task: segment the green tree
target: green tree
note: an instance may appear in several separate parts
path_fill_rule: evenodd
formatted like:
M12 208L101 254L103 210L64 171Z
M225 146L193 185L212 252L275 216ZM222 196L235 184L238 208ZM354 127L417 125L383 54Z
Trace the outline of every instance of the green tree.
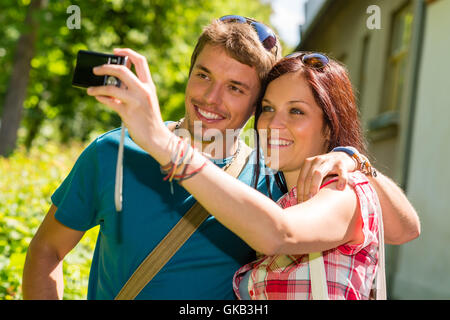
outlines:
M184 92L189 70L190 56L202 27L215 18L230 13L248 16L268 22L271 12L271 8L267 1L251 0L234 1L222 0L109 0L105 1L83 0L74 0L48 1L43 8L36 10L33 16L39 28L33 28L36 35L36 45L30 63L29 79L25 98L23 104L23 115L19 132L19 142L30 147L36 138L59 140L65 143L75 138L84 141L89 140L92 135L120 126L120 120L116 114L98 104L95 99L88 97L84 91L71 86L71 82L77 50L84 49L111 53L114 47L130 47L147 57L153 77L157 87L164 119L182 117L184 106ZM5 88L10 78L26 76L13 63L17 55L22 53L17 43L23 31L23 22L34 1L27 0L15 1L5 0L0 5L0 20L6 22L7 28L0 28L0 69L5 71L0 76L0 84ZM81 24L79 29L69 29L67 22L71 15L66 9L73 4L80 8ZM3 111L2 123L9 123L5 93L0 92L0 115ZM17 99L15 107L22 104Z
M35 46L37 38L37 30L39 27L39 22L36 18L35 13L41 9L43 0L33 0L27 9L27 13L25 18L24 27L18 40L13 63L13 72L6 92L5 103L3 113L3 122L0 128L0 155L8 155L14 149L16 141L18 129L20 125L22 115L23 103L25 99L28 82L30 67L30 63L35 51Z

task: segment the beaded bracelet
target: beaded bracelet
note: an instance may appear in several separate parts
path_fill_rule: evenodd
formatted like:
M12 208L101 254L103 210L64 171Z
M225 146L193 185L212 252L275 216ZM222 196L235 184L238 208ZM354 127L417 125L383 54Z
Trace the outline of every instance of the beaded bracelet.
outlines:
M342 147L341 146L333 149L332 152L340 152L338 151L344 152L350 156L350 157L356 161L357 166L357 170L359 170L366 175L373 176L371 177L376 177L377 173L366 156L362 155L358 152L356 148L350 146Z

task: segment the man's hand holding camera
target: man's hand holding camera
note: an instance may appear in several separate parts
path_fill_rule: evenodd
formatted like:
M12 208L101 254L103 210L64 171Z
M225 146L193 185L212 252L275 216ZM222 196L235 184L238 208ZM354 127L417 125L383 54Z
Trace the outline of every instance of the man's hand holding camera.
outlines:
M87 93L119 114L134 141L148 152L158 144L163 147L164 143L161 138L163 133L168 130L164 124L161 116L158 99L155 86L152 79L146 58L130 49L114 49L114 54L121 56L128 56L128 61L127 66L121 65L107 64L93 68L94 75L108 75L113 76L121 80L122 84L120 88L112 85L92 87L89 87ZM132 64L135 67L136 75L130 70Z

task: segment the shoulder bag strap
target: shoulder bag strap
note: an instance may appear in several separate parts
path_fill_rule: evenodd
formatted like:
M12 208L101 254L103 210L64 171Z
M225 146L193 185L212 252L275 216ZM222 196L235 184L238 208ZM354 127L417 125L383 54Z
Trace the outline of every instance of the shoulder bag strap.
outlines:
M313 300L329 300L328 293L326 277L324 262L322 252L315 252L313 253L309 253L309 262L310 276L311 288Z
M193 206L180 220L152 251L135 271L115 298L115 300L133 300L141 291L163 267L177 251L189 238L209 215L209 214L197 201ZM231 165L227 168L226 172L237 178L242 170L247 161L252 149L241 141L241 149Z
M327 300L329 299L328 295L325 268L322 254L321 252L309 253L310 276L312 295L314 300ZM375 202L378 215L379 229L378 233L379 247L379 254L378 267L375 282L376 287L375 296L375 300L386 300L387 298L386 280L385 271L385 255L384 234L384 230L381 206L377 195L375 193Z
M327 283L325 267L322 252L314 252L309 254L309 265L310 279L311 291L313 300L329 300ZM335 180L333 179L324 183L321 188Z
M378 216L379 228L378 233L379 247L379 251L378 268L375 280L376 288L376 300L387 300L387 289L386 285L385 264L385 255L384 232L384 227L383 222L382 211L378 196L374 190L375 195L375 199L378 211Z

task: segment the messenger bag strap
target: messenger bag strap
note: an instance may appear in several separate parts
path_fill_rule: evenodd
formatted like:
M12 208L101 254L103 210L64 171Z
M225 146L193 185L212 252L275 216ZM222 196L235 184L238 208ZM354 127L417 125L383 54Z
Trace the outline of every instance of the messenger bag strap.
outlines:
M382 212L381 207L378 196L375 194L375 198L378 211L378 219L379 225L378 238L379 242L378 247L379 252L378 268L375 280L376 290L376 300L387 300L387 288L386 284L385 263L385 254L384 233L384 229Z
M310 275L311 289L313 300L329 300L327 282L324 262L322 252L316 252L312 253L309 253L309 263Z
M309 253L310 276L312 295L314 300L329 300L327 286L324 262L323 257L321 252ZM378 267L375 280L375 300L387 300L387 293L385 269L385 253L383 220L381 207L378 196L375 195L376 210L378 214L379 229L378 233L379 247L379 254Z
M158 273L177 251L189 238L209 215L209 214L197 201L193 206L180 220L173 228L160 242L145 259L128 280L115 298L115 300L133 300L152 279ZM226 170L227 173L237 178L245 165L252 150L251 148L241 141L241 149L232 163Z

